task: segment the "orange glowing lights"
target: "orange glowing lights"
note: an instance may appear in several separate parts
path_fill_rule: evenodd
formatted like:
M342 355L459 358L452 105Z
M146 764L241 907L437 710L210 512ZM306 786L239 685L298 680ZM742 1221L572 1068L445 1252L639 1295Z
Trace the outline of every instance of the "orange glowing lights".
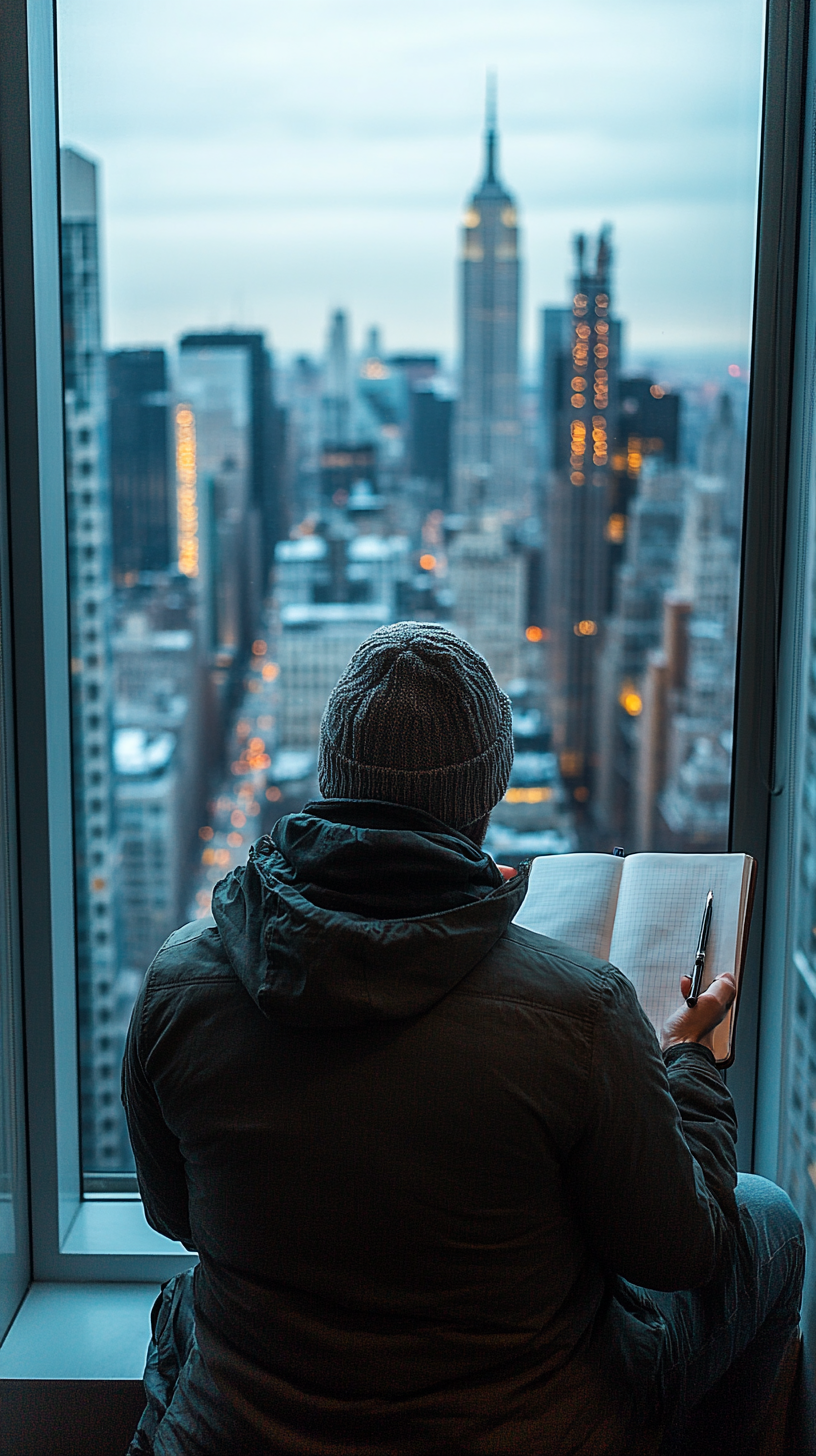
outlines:
M176 450L176 493L178 554L177 561L179 572L190 578L198 577L199 570L198 510L197 505L197 464L195 418L189 405L178 405L175 416Z
M239 809L235 809L230 816L230 822L236 829L240 829L244 827L246 823L246 815Z
M629 716L634 717L639 716L643 707L642 697L631 682L625 682L622 686L617 700Z
M596 296L595 302L596 308L600 308L604 309L608 307L609 301L608 297L605 293L601 293Z
M436 557L430 553L424 553L419 559L419 564L422 569L429 572L434 570L437 564Z
M559 760L561 772L564 777L574 777L582 773L583 769L584 756L580 751L568 749L561 752Z
M537 643L543 641L545 636L544 629L536 625L529 625L525 631L525 636L528 641L532 643Z
M236 725L236 734L240 741L249 736L251 729L251 725L247 720L241 719Z
M585 803L589 798L589 789L585 786L578 786L573 791L575 800L580 803Z
M580 637L590 637L596 635L598 630L596 621L589 619L583 619L574 624L573 632Z
M256 656L264 656L267 651L267 644L265 640L261 639L256 639L252 645L252 653Z
M270 682L275 680L279 674L280 670L278 665L274 663L266 663L262 669L262 676L264 680Z
M588 303L588 297L580 292L574 296L573 303L573 307L577 310L586 310Z
M577 375L571 382L571 386L572 390L577 392L585 390L586 386L586 379Z
M610 515L607 521L605 532L606 539L614 544L621 544L625 538L626 517L623 514L615 513Z
M666 392L659 384L653 384L650 388L650 393L655 399L659 399L663 398Z
M204 841L209 841L213 838L214 832L211 826L202 826L199 830L199 837Z
M586 400L584 394L578 393L574 393L571 397L571 404L576 409L584 407Z
M279 802L282 797L282 792L280 788L276 786L271 786L267 788L265 795L266 799L270 802Z
M570 475L570 480L573 485L580 487L585 483L585 475L580 471L573 471Z
M591 333L590 325L583 323L577 325L575 331L577 338L583 341L589 340Z
M236 832L232 832L227 837L227 843L233 848L239 848L243 842L242 836Z
M549 801L552 797L552 788L548 786L534 786L529 787L514 787L508 788L505 794L505 801L509 803L522 803L535 804Z

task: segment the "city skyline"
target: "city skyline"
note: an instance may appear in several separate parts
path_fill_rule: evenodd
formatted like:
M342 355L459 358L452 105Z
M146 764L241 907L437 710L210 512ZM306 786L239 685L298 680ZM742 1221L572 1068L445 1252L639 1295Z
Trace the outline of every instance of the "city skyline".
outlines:
M217 6L163 5L160 24L151 25L152 0L131 20L90 0L76 0L61 19L63 137L105 164L107 259L104 285L110 344L166 342L188 328L265 327L276 350L318 352L328 309L343 306L363 329L385 322L390 347L453 350L455 281L450 254L466 195L479 173L478 136L485 70L497 67L507 172L524 204L524 356L535 349L534 309L563 297L571 233L612 221L623 261L615 289L636 351L691 347L747 349L757 126L754 62L759 50L760 8L723 0L711 6L669 4L657 18L644 3L622 3L611 17L595 0L581 13L581 107L574 104L574 19L521 0L500 16L483 4L468 12L469 45L461 46L464 14L457 0L440 16L423 3L397 18L357 0L339 15L313 0L293 14L244 0L231 46L221 46Z

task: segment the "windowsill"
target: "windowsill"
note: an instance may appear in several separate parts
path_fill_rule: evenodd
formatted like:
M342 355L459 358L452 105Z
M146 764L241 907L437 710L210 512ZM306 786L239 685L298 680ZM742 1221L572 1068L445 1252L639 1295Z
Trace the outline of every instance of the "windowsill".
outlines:
M157 1284L68 1284L42 1283L32 1285L0 1349L0 1380L94 1380L141 1381L144 1369L145 1356L150 1334L150 1311L159 1289Z
M116 1199L104 1200L95 1198L81 1202L61 1250L65 1255L165 1255L176 1259L180 1256L191 1263L196 1259L181 1243L169 1240L150 1227L145 1218L142 1202L137 1199Z

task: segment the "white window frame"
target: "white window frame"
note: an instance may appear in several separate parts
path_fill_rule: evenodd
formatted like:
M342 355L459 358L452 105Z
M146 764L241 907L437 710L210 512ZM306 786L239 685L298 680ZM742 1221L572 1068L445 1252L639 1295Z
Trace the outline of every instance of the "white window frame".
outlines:
M69 675L68 594L64 473L55 18L52 0L0 0L0 199L0 267L3 284L3 329L19 833L20 949L24 981L33 1281L158 1281L191 1264L192 1255L149 1230L138 1202L82 1198L79 1138ZM774 1088L773 1021L781 984L774 954L762 956L763 936L773 950L774 915L764 913L776 892L767 875L769 836L780 843L774 778L776 715L789 687L779 671L780 622L793 365L808 3L804 0L768 0L765 81L752 373L741 592L731 830L733 847L756 854L760 873L740 1027L740 1056L729 1078L739 1109L741 1166L771 1168L773 1120L754 1116L758 1088L764 1099Z

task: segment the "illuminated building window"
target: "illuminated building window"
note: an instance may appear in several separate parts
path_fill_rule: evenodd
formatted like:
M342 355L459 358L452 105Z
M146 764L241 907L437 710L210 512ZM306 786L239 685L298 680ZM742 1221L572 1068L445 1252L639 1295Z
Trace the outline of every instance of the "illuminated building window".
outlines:
M560 768L561 772L564 777L576 777L582 773L584 764L584 755L580 751L568 749L561 752L559 759Z
M505 794L505 802L510 803L521 803L536 804L549 801L552 797L552 788L548 786L509 787Z
M620 513L614 513L609 516L605 530L606 539L614 544L621 544L625 538L626 516Z
M629 683L625 683L621 689L618 700L621 705L629 716L634 717L639 716L642 711L643 704L642 699L633 684Z
M176 450L178 570L190 579L198 576L199 562L196 445L195 419L192 410L186 405L179 405L176 411Z

